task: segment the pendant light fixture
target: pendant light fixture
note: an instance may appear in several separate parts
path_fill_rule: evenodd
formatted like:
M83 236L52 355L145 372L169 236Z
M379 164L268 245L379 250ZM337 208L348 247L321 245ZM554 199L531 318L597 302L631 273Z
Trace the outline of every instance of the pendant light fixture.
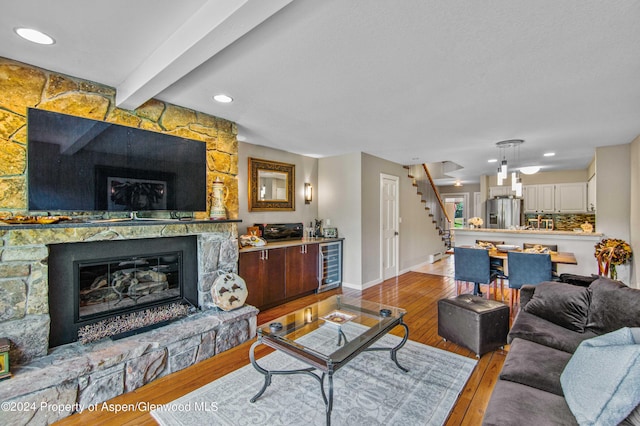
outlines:
M496 144L501 154L502 160L500 167L497 174L497 182L499 186L503 185L504 181L508 176L508 168L506 156L506 152L507 148L512 148L512 158L515 162L515 148L517 147L519 152L519 146L525 141L521 139L511 139L498 142ZM518 173L514 171L511 176L512 183L511 181L512 190L517 192Z

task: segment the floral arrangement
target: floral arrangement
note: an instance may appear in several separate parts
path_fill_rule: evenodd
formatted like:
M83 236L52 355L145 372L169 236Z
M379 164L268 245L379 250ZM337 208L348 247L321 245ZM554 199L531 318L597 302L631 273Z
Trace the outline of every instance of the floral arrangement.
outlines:
M469 219L469 224L474 226L475 227L479 227L483 225L483 219L480 217L473 217Z
M607 266L609 269L610 277L614 280L617 276L615 265L620 265L628 262L632 256L632 250L629 244L623 240L619 239L603 239L595 245L595 251L594 256L598 259L599 269L599 273L607 274ZM605 268L602 272L601 263L605 263Z

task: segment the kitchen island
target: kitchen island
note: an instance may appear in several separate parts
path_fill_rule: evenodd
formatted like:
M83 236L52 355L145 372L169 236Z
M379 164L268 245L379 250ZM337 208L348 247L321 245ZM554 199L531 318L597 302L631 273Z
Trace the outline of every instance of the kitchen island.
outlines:
M490 241L502 241L506 244L512 244L522 247L524 243L557 245L560 252L570 252L574 254L578 265L570 265L564 264L558 265L558 273L569 273L583 275L596 274L598 271L597 262L594 256L595 244L604 237L602 233L590 233L567 231L535 230L517 230L478 228L472 229L466 228L453 229L454 246L474 246L477 240Z

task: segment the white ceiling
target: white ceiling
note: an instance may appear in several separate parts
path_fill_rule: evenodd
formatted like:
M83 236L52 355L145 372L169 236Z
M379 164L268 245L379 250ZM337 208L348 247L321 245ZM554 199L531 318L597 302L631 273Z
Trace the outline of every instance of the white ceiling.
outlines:
M500 154L494 143L507 139L525 139L519 153L520 165L540 164L544 170L583 169L593 159L595 147L630 143L640 132L640 0L535 0L450 1L416 0L149 0L94 2L83 0L23 0L6 4L0 16L0 56L116 87L118 105L132 110L151 97L236 121L241 141L321 157L360 151L403 164L452 161L463 167L439 183L477 181L480 174L493 174L498 167L486 161ZM40 29L57 39L53 46L38 46L18 38L12 30L20 25ZM217 104L211 97L221 91L236 99L230 104ZM556 157L542 158L546 151L556 151ZM507 159L513 165L512 151L507 152Z

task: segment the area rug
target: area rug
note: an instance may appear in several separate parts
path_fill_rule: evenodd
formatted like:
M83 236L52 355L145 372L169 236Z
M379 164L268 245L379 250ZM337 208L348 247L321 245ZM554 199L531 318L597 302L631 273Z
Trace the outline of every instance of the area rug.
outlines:
M440 425L444 423L477 363L475 360L409 340L397 354L398 362L410 370L406 374L396 367L387 351L363 352L334 374L334 401L331 419L333 425ZM273 376L271 385L255 403L248 401L261 389L265 377L258 373L252 365L248 365L153 411L152 416L163 426L186 425L325 425L325 408L318 381L305 375ZM267 369L281 370L309 367L284 353L276 351L258 360L258 364ZM317 346L337 345L336 328L325 326L297 340L302 343L313 341ZM399 343L400 337L387 335L375 343L374 347L393 347ZM348 338L351 330L343 326Z

